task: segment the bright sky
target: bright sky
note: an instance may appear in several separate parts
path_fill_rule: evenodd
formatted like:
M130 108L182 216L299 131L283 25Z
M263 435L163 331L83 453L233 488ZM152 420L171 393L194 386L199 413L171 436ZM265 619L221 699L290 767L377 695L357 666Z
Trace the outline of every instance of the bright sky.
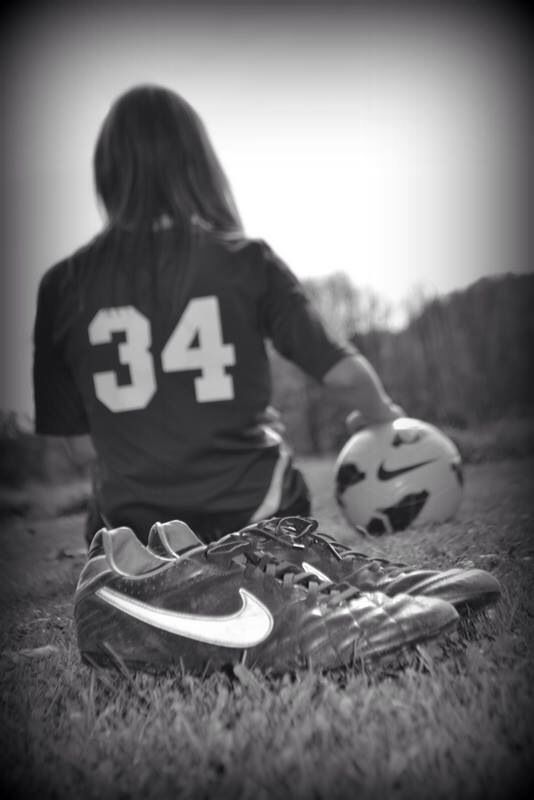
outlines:
M499 26L484 26L484 21L398 15L353 13L334 4L288 12L283 7L233 9L223 3L196 13L183 6L147 2L78 7L75 3L40 17L22 14L7 46L6 190L3 243L8 275L4 343L2 407L31 411L31 334L37 286L43 271L97 233L101 223L93 193L91 163L95 139L105 113L116 96L137 82L163 83L184 95L202 115L231 182L248 234L265 238L301 278L318 277L343 269L359 287L369 287L393 306L393 320L401 321L403 304L416 288L439 294L469 284L480 276L524 269L521 236L522 96L513 44Z

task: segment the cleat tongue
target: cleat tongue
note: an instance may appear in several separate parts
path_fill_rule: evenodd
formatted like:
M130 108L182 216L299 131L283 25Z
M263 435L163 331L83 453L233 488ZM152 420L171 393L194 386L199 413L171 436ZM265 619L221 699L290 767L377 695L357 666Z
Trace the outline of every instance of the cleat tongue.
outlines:
M183 555L189 550L194 547L203 546L203 544L193 531L189 527L186 523L179 520L172 520L164 523L156 522L152 527L149 534L149 546L154 545L156 541L160 544L162 549L170 556L174 557Z

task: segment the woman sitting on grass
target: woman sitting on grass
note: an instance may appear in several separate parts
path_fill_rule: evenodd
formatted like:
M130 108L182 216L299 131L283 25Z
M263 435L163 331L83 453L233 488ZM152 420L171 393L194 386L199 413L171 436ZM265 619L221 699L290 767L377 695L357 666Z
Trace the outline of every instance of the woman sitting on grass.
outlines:
M369 362L350 345L332 339L311 306L298 280L264 241L246 238L227 180L197 112L177 93L155 86L139 86L119 97L108 113L97 140L94 161L96 191L108 218L102 233L72 255L48 270L40 285L35 326L34 379L37 434L91 438L97 463L94 497L85 532L88 542L99 527L129 525L144 542L154 521L178 518L188 523L205 542L255 521L275 515L307 515L310 511L309 491L278 429L271 408L271 381L265 340L327 388L350 396L363 424L392 420L400 415Z

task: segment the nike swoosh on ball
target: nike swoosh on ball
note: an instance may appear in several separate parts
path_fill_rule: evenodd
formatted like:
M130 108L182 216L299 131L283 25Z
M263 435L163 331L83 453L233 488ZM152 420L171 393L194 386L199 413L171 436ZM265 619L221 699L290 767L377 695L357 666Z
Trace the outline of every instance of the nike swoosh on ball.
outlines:
M434 462L437 459L430 459L418 463L395 469L389 470L381 464L377 473L378 479L384 481L389 480L400 475Z

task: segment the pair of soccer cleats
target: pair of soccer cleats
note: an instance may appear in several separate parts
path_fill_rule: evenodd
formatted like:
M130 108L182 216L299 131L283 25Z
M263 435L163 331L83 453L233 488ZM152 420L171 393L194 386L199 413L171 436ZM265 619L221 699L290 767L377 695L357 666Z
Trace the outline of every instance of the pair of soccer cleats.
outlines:
M75 593L75 617L79 647L84 660L92 664L158 671L177 665L190 672L205 674L238 663L276 673L311 667L322 669L344 667L434 638L457 625L458 608L479 608L498 599L500 591L496 579L481 570L449 570L444 572L403 569L397 565L372 560L337 543L333 538L318 532L316 521L294 517L276 518L250 526L206 546L180 520L152 526L146 548L129 528L101 529L95 536Z

